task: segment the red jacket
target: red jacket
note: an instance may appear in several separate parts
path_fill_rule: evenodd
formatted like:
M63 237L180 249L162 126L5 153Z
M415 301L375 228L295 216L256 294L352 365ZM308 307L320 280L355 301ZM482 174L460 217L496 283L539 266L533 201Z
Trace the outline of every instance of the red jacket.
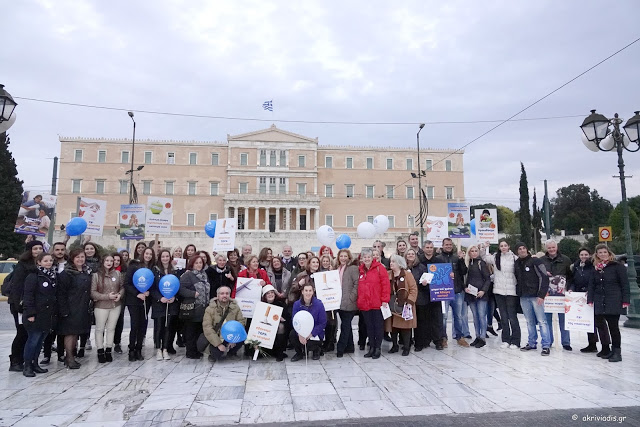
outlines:
M249 278L255 278L260 279L264 281L266 285L271 283L265 270L259 268L256 273L250 274L248 269L245 269L238 273L238 277ZM231 298L235 298L237 284L236 280L236 284L233 289L231 294Z
M357 302L358 309L364 311L369 310L380 309L383 302L389 303L390 299L390 282L386 268L378 261L374 259L369 269L365 268L364 263L360 263L359 270L358 295Z

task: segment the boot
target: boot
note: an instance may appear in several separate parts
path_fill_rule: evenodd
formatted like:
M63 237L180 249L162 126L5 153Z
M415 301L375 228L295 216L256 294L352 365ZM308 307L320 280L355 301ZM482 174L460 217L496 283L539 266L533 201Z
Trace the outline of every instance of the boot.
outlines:
M98 349L97 354L99 363L104 363L106 362L105 351L104 349Z
M129 350L128 359L131 362L133 362L137 360L136 355L134 350Z
M12 372L22 372L24 369L24 364L22 363L17 362L11 355L10 357L10 366L9 371Z
M115 344L114 349L115 353L123 354L121 353L123 353L120 344Z
M372 354L372 359L379 359L381 356L381 350L380 348L376 348L373 355Z
M141 361L143 361L144 360L144 356L142 355L141 350L136 350L135 353L136 360Z
M81 358L83 358L85 355L85 349L84 347L80 347L77 352L77 353L76 357Z
M48 371L48 369L41 368L36 360L31 362L33 372L40 374L49 372Z
M597 352L597 348L595 344L589 344L587 347L580 349L580 352L583 353L593 353Z
M111 348L107 348L105 351L105 358L106 362L112 362L113 360L112 354L112 350Z
M621 352L621 348L613 348L612 351L613 355L609 358L609 362L620 362L622 361Z
M376 350L372 347L370 347L368 352L363 356L366 358L370 358L374 355Z
M26 377L35 377L36 375L33 369L33 366L31 361L26 361L24 362L23 375Z
M603 345L602 349L598 354L597 352L597 356L601 358L606 359L610 358L613 354L609 346L605 346Z
M398 338L398 334L396 333L392 333L391 335L392 341L391 339L392 345L392 346L390 350L389 351L390 354L396 353L399 351Z
M313 351L312 360L319 360L320 358L320 350L317 349Z

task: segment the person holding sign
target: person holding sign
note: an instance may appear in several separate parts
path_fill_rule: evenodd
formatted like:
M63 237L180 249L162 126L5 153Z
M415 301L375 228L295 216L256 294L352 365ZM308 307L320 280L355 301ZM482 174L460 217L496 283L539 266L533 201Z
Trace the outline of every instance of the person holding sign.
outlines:
M388 353L395 353L399 351L398 340L399 334L403 345L403 356L408 356L410 352L411 340L411 333L412 329L417 327L417 318L414 313L416 309L415 305L418 294L418 289L414 278L411 273L406 271L407 265L405 259L398 255L391 255L389 276L391 287L391 305L392 317L385 319L385 332L391 332L392 346Z
M466 292L465 299L473 314L476 339L469 345L478 348L484 347L486 343L485 339L487 330L487 323L488 291L491 284L490 272L487 263L480 258L480 253L477 246L470 246L467 252L466 263L468 271L465 283L466 284L465 291Z
M589 284L587 298L587 303L594 307L594 311L596 322L604 320L607 324L611 336L612 346L611 353L602 355L602 359L607 359L611 362L622 362L621 351L621 336L619 326L619 319L621 314L626 314L630 303L630 288L626 267L622 263L615 261L615 256L605 244L598 244L596 248L596 252L593 258L593 262L595 266L595 273Z
M358 298L358 307L364 319L370 344L370 349L364 356L368 358L378 359L381 355L381 348L384 331L384 320L381 308L388 308L391 294L389 277L386 270L382 264L373 258L372 248L363 248L361 252L361 263L359 269Z
M417 333L415 339L415 351L419 352L430 345L432 340L437 350L443 350L445 340L443 335L444 327L443 325L444 319L442 312L442 303L439 301L431 301L430 290L431 288L430 283L420 283L419 292L426 293L424 303L418 305L416 314L418 324ZM422 254L418 254L417 257L425 268L432 264L445 263L444 259L436 254L433 242L427 239L424 243ZM422 302L420 295L418 298ZM460 339L465 342L464 339Z
M268 277L266 270L260 268L260 264L256 255L248 255L246 258L246 264L247 268L243 270L238 273L238 277L247 278L260 279L260 285L264 286L271 283ZM234 286L231 296L234 299L236 290Z
M315 290L313 285L308 282L302 285L301 294L301 298L293 304L292 319L298 311L307 311L314 318L314 326L311 332L308 336L303 336L292 330L290 336L290 344L294 347L296 354L291 358L291 362L299 361L303 358L304 348L313 352L312 360L319 360L322 341L324 337L326 322L326 315L324 306L322 302L314 296Z
M547 240L545 243L546 251L545 255L540 259L544 262L547 272L547 274L550 278L555 276L564 277L566 280L567 289L571 287L572 280L571 261L569 257L559 252L557 243L553 240ZM564 313L557 313L561 335L561 343L564 349L568 351L572 351L570 344L570 331L565 329L565 317ZM545 313L547 322L550 326L550 333L551 345L553 345L554 339L552 323L553 313ZM564 289L558 289L557 296L564 296Z
M284 317L280 316L277 332L273 348L270 350L265 350L267 353L272 355L279 363L289 356L285 352L287 344L287 337L285 325L286 321ZM284 300L278 299L276 293L276 289L271 285L267 285L262 288L262 302L280 307L285 308L285 304ZM278 259L278 257L274 257L272 261Z
M221 331L222 327L225 322L235 320L244 326L246 321L239 306L234 299L230 299L231 289L229 286L223 285L217 289L217 298L212 299L205 310L202 322L202 329L205 337L210 344L210 350L209 361L214 362L228 357L237 358L237 353L244 343L228 343L221 335Z
M338 270L340 275L342 294L340 309L338 312L341 321L339 338L337 344L337 357L343 357L344 353L355 353L353 337L352 321L357 311L358 281L359 272L357 262L354 263L352 255L349 249L341 249L337 255L339 265Z

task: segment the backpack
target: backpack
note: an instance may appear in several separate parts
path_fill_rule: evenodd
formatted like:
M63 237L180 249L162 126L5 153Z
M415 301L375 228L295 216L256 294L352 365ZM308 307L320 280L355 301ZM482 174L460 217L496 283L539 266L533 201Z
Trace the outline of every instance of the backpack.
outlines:
M14 271L13 271L7 275L4 280L1 286L1 292L2 296L9 296L11 292L11 283L14 273Z

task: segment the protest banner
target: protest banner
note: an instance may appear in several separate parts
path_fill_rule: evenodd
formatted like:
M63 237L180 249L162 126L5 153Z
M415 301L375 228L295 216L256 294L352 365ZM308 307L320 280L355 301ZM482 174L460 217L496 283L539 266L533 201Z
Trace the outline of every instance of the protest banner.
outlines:
M442 247L442 242L444 238L448 237L447 217L436 217L428 216L426 222L427 240L433 241L434 247L438 248Z
M587 304L587 292L570 292L565 295L565 329L574 331L589 332L594 332L594 308Z
M128 204L126 205L121 205L119 223L120 228L119 232L121 240L141 240L144 238L145 230L145 205L139 204Z
M51 222L51 217L55 210L56 200L56 196L41 193L33 191L25 191L23 194L17 218L14 229L15 233L43 237L48 233Z
M549 289L544 300L544 313L565 313L565 299L566 277L562 275L557 275L549 278Z
M171 224L173 203L173 199L169 198L148 197L146 208L146 228L145 233L147 236L160 235L169 235L171 232Z
M262 287L260 283L260 279L239 277L237 280L235 297L236 303L240 306L242 313L245 318L252 318L256 304L261 300L262 292Z
M448 224L448 236L451 238L471 238L470 223L470 205L466 203L448 203L448 214L447 218Z
M233 250L235 247L235 242L237 227L237 218L224 218L216 221L216 225L213 246L213 251L218 252L225 252Z
M498 230L497 209L476 209L474 212L475 217L476 235L477 242L485 242L494 244L498 244Z
M428 264L427 269L433 276L429 285L430 295L430 302L439 301L446 301L455 299L454 281L451 276L452 266L450 263L436 263L434 264ZM418 286L423 286L419 282Z
M338 310L340 307L342 295L342 290L340 281L339 270L330 270L332 271L317 272L312 275L315 285L317 298L322 301L326 311Z
M282 316L283 308L281 307L263 302L257 302L255 305L254 315L247 336L248 334L247 340L260 342L259 346L268 349L272 349L274 345L280 322Z
M80 204L78 212L78 216L84 218L87 223L87 228L83 234L94 236L103 236L103 229L105 221L107 201L103 200L100 200L81 197Z

